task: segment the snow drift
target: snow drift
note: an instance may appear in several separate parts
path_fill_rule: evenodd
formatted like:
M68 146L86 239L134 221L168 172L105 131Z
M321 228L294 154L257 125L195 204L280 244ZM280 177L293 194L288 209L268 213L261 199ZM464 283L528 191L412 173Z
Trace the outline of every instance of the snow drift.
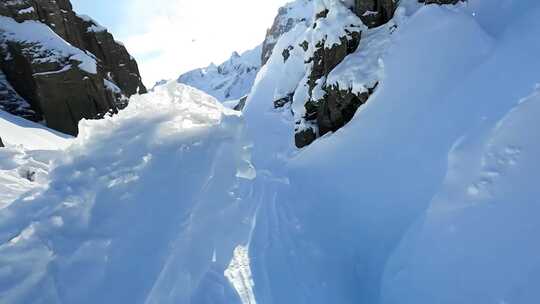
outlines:
M49 188L39 195L25 195L0 213L0 266L0 293L3 300L10 303L92 303L101 302L142 303L188 303L194 298L207 296L208 288L196 291L204 281L218 286L229 284L223 275L242 234L252 223L242 224L246 208L237 191L243 180L253 178L253 171L245 157L244 145L239 138L242 128L242 120L238 113L223 108L215 99L191 88L173 83L149 95L133 98L128 108L116 116L98 121L81 122L81 133L52 173ZM236 293L220 295L237 299Z

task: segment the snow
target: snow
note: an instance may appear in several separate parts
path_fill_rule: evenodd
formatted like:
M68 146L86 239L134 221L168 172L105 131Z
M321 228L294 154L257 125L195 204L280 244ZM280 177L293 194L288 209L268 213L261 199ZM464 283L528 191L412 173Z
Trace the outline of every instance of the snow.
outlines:
M37 192L44 189L48 182L48 174L52 165L48 160L56 153L53 151L27 151L20 147L12 147L0 148L0 210L7 207L25 193L32 191Z
M230 288L224 272L232 258L234 248L251 227L250 223L242 224L249 206L240 199L239 187L255 175L245 155L246 144L241 140L242 120L238 112L226 109L213 98L194 89L173 82L149 94L133 97L128 107L116 116L97 121L85 121L80 124L80 135L61 158L56 158L50 184L40 195L23 196L0 212L0 265L11 265L0 273L3 300L12 303L28 303L39 299L51 303L65 302L80 303L112 302L183 303L212 294L219 295L220 288ZM221 294L224 303L233 303L239 298L232 290L227 294Z
M89 73L93 74L97 74L97 63L94 56L71 45L60 37L46 25L37 21L30 20L19 23L13 19L8 17L0 16L0 34L4 40L26 44L31 46L28 52L31 52L34 62L39 63L45 63L52 62L60 64L65 67L66 61L71 59L80 62L78 67Z
M105 79L103 80L104 86L105 88L110 91L117 94L121 94L122 92L121 90L116 84L109 80Z
M107 31L107 28L104 27L100 25L94 25L90 26L87 30L87 32L103 32Z
M0 136L6 146L21 146L27 150L52 150L63 149L69 146L72 140L72 137L56 131L49 129L42 125L31 122L0 110Z
M378 82L384 77L384 68L382 58L386 53L391 43L391 35L394 30L396 25L402 18L400 14L404 10L399 10L396 15L394 20L377 28L362 31L361 45L356 52L347 57L331 72L326 81L327 85L337 85L342 89L350 89L355 94L366 92L371 88L375 87Z
M535 303L540 295L535 287L539 279L540 259L538 255L540 247L532 238L540 232L540 225L535 217L540 207L537 200L538 191L534 182L539 176L537 156L540 151L540 145L531 142L527 135L532 128L537 130L540 126L536 118L540 113L540 93L537 89L533 94L512 109L495 125L485 125L474 129L457 142L448 157L448 171L441 190L436 194L424 216L408 233L387 269L388 290L386 303L411 303L436 301L440 303L474 302L513 303ZM430 288L419 295L411 292L426 284L426 279L437 274L438 280L430 283Z
M362 89L377 77L380 86L348 125L299 151L293 143L295 103L305 94L303 79L310 66L305 65L303 49L295 47L286 62L278 50L259 71L243 114L223 107L214 97L172 81L146 95L134 96L126 110L102 120L81 122L81 134L66 151L49 156L54 162L35 163L27 150L0 149L1 177L22 176L14 169L28 164L42 170L40 188L19 184L32 192L15 197L0 212L0 288L3 300L9 303L303 303L444 304L467 303L536 303L540 297L540 245L535 241L540 230L537 218L540 143L535 140L540 126L540 62L536 59L540 49L540 2L476 0L456 6L419 5L414 1L404 0L392 24L368 31L358 51L350 55L326 80ZM307 19L279 38L277 50L302 41L311 30ZM273 109L274 97L296 91L292 108L285 110ZM340 2L322 1L331 8ZM506 9L491 15L497 5Z
M95 20L89 16L87 15L81 14L77 14L77 17L81 18L84 21L91 24L92 25L87 28L87 32L106 32L107 30L107 28L101 25Z
M201 90L223 102L226 101L237 100L247 95L251 89L255 78L261 65L261 45L240 55L234 51L231 58L218 66L212 64L205 68L193 70L181 75L177 81Z
M396 20L398 27L381 48L374 48L373 70L382 75L379 88L350 124L334 134L327 135L300 152L295 152L292 140L292 122L271 107L275 79L281 76L279 68L271 63L260 72L245 111L247 130L254 143L253 162L258 171L271 171L274 179L287 181L262 192L257 226L251 240L250 254L256 299L262 303L536 303L539 297L536 291L539 247L532 243L539 231L534 218L535 199L540 193L530 185L536 180L537 144L531 138L539 126L529 118L537 115L533 103L519 111L528 117L520 116L513 109L523 97L529 95L537 82L538 61L533 59L538 50L538 4L528 0L527 10L523 10L523 1L498 12L497 36L493 36L495 18L483 19L472 15L471 8L482 1L472 1L469 6L448 7L412 5ZM353 72L363 51L366 55L372 43L368 40L330 76L361 84L366 82ZM464 151L459 143L469 133L478 134ZM483 1L483 10L475 8L476 16L486 16L491 2ZM485 155L471 153L485 145ZM505 133L505 140L495 139L500 131Z
M48 181L48 173L51 167L50 158L60 150L67 148L72 141L71 137L49 129L43 126L12 115L0 110L0 137L6 148L0 148L0 209L7 207L24 193L31 191L36 191L45 187Z
M35 10L33 6L29 7L28 8L19 10L18 13L19 15L30 14L34 12L35 12Z

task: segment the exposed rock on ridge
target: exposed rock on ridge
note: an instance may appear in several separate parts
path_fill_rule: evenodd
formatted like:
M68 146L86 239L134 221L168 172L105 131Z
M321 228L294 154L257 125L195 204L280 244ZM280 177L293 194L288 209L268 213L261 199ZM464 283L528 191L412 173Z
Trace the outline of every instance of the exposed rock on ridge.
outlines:
M124 46L114 40L113 36L104 28L88 17L75 15L69 0L13 0L0 2L0 52L0 66L7 79L16 93L29 103L36 116L31 120L44 120L47 126L65 133L76 135L78 131L78 121L84 118L98 118L104 114L115 112L126 106L129 95L147 91L142 83L136 62L128 53ZM4 99L1 103L11 103Z
M379 60L387 46L386 42L397 25L392 22L399 0L358 0L350 1L316 0L305 0L292 3L280 9L272 27L268 32L263 48L263 63L268 61L274 52L279 53L284 65L287 65L293 53L302 50L306 68L306 75L294 90L282 92L279 88L274 97L274 105L276 109L290 107L295 117L295 142L297 147L303 147L329 132L335 132L349 122L354 116L358 108L365 103L378 87L379 81ZM288 33L297 31L300 23L306 27L305 40L295 45L284 45L278 41ZM462 0L418 0L419 3L432 4L455 4ZM298 13L296 7L303 7L304 14ZM354 59L341 66L350 55Z
M0 69L0 110L2 110L20 117L33 121L40 121L43 119L41 115L37 114L32 108L30 104L19 95L13 88L7 80L5 75Z
M261 57L262 65L265 65L271 56L275 46L280 37L295 27L298 23L303 22L312 17L312 13L310 4L311 0L300 0L286 5L280 8L272 26L268 30L262 46L262 52Z
M365 25L371 28L379 26L386 23L392 18L397 7L397 0L355 0L355 13L361 18Z

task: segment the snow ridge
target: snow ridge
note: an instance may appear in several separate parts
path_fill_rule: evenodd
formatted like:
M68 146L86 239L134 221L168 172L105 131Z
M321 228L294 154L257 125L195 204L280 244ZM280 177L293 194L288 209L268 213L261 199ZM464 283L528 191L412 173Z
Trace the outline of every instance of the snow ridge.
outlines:
M240 55L234 51L231 58L218 66L212 64L205 68L197 69L186 73L180 76L177 80L178 83L183 83L203 91L221 101L237 100L247 95L252 87L256 76L261 65L260 59L261 53L261 45L254 49L245 52Z

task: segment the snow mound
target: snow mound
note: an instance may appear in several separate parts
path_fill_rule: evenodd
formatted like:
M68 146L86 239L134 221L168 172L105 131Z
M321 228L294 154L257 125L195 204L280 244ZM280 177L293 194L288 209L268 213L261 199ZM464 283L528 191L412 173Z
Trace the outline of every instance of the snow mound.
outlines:
M3 301L11 303L34 303L38 301L52 303L203 303L195 299L221 290L222 303L233 303L239 299L224 275L243 231L251 226L243 223L246 207L237 192L240 185L254 177L254 171L247 160L247 151L240 137L242 129L242 119L237 112L226 109L213 98L187 86L171 83L149 94L134 97L127 108L116 116L97 121L82 121L80 134L52 172L49 188L39 195L24 196L0 212L0 265L10 265L0 272L0 287ZM231 292L223 293L224 288Z

